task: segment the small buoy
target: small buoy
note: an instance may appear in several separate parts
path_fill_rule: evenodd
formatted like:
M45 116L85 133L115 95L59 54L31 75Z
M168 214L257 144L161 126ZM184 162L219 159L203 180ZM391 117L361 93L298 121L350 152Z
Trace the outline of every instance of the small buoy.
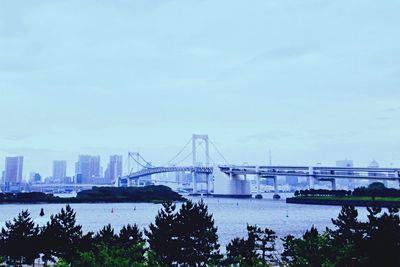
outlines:
M45 214L43 208L41 208L40 215L42 218Z
M111 213L114 213L114 211L112 207Z
M136 211L136 206L134 206L134 211Z

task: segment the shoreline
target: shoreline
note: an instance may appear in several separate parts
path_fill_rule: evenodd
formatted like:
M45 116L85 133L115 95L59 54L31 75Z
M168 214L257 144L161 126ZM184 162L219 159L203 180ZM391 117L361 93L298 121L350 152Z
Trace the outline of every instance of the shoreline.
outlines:
M293 197L286 199L286 203L291 204L297 204L316 205L320 205L339 206L348 205L362 207L371 207L394 208L400 208L400 201L391 201L375 200L377 201L369 200L362 200L340 199L326 199L310 198L312 197L306 198Z

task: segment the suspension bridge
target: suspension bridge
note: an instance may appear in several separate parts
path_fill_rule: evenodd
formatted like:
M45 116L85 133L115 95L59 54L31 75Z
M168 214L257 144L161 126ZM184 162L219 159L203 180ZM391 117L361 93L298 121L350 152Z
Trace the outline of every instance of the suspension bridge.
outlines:
M118 182L119 186L139 186L141 179L151 179L152 175L167 173L189 173L191 176L192 193L199 193L199 185L204 193L221 196L244 197L251 197L250 181L247 176L253 176L256 181L256 190L259 195L261 192L260 180L264 179L268 179L272 180L275 195L273 197L279 197L278 193L279 191L277 177L282 176L307 177L311 189L314 185L315 181L321 181L330 182L334 191L336 188L336 183L337 179L351 179L355 180L359 179L372 181L376 180L383 181L397 181L400 188L400 168L369 168L306 166L266 166L244 165L242 166L229 164L226 159L214 143L209 139L208 135L203 135L193 134L191 138L177 154L164 164L160 166L155 166L150 162L146 160L137 152L133 153L129 153L129 158L133 160L137 165L136 171L130 168L129 174L120 178ZM226 163L222 165L218 165L210 156L210 144L219 157ZM199 161L198 152L200 148L203 148L203 161ZM191 158L191 164L182 164L190 158ZM189 149L189 153L185 154L183 153Z

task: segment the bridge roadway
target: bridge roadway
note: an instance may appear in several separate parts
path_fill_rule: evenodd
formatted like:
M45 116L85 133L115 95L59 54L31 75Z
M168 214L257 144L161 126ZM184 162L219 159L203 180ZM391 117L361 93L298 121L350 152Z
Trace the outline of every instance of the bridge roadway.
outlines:
M336 189L336 179L354 179L377 180L385 180L398 181L400 186L400 168L360 168L330 167L314 166L316 167L302 166L249 166L227 165L220 165L216 167L205 167L187 166L181 167L177 166L169 167L159 167L144 169L138 172L133 173L123 178L131 180L140 179L140 177L149 176L154 174L170 172L190 172L194 174L207 174L207 177L218 169L219 172L229 176L230 180L237 179L246 180L247 175L252 175L256 176L257 186L257 191L260 192L260 179L273 179L275 192L278 193L277 182L277 176L288 176L305 177L309 178L310 183L310 187L312 187L315 180L324 181L328 181L332 183L332 189ZM196 192L195 178L193 184L194 192Z
M227 165L221 165L217 167L223 172L227 174L242 175L258 175L263 178L271 178L275 176L287 176L310 177L320 180L333 178L338 179L365 179L388 180L400 180L400 169L396 168L355 168L333 167L316 167L294 166L249 166ZM213 173L213 167L200 167L186 166L180 167L175 166L171 167L160 167L148 168L131 174L124 178L134 179L160 173L177 172L191 172L209 174Z

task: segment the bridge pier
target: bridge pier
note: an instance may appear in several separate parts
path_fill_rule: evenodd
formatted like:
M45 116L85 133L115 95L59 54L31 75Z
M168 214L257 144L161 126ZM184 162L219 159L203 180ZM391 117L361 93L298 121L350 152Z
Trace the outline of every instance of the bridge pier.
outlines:
M309 167L308 174L309 174L308 178L309 188L310 189L314 188L315 184L314 175L314 169L313 167Z
M211 185L210 180L210 175L208 174L206 174L206 178L207 182L206 184L207 188L206 186L207 194L210 194L211 193L210 186Z
M279 199L281 198L279 194L278 185L277 176L275 176L273 177L274 189L274 193L273 198L275 199Z
M332 186L332 190L336 190L336 179L333 178L331 181Z
M256 166L256 180L257 194L260 194L261 192L260 183L260 179L259 166Z
M197 193L197 187L196 174L194 170L192 173L193 190L192 194L193 192L194 194Z

